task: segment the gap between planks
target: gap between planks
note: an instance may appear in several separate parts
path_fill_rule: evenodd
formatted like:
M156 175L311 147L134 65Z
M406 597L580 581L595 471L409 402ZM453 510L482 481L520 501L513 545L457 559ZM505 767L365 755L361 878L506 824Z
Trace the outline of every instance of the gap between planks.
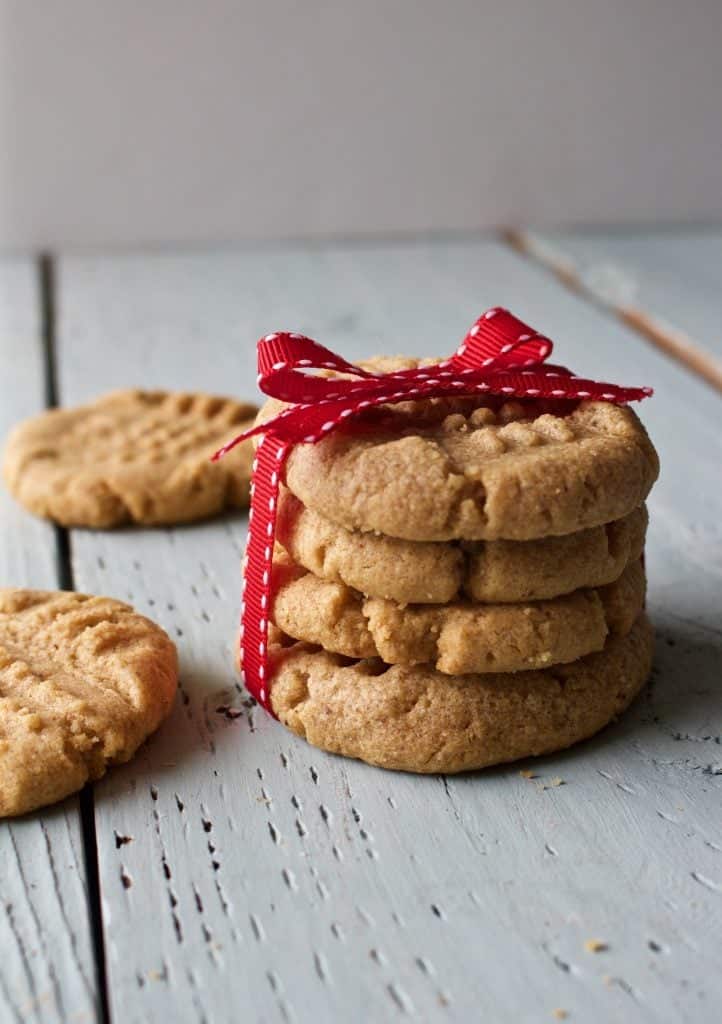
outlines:
M100 886L93 787L88 785L80 792L79 799L84 864L86 875L91 935L99 1002L98 1009L98 1024L110 1024L110 1019ZM58 387L56 335L57 311L56 262L53 254L45 252L37 257L37 269L41 327L44 361L46 407L50 409L60 406ZM72 566L70 532L62 526L55 525L57 561L57 576L60 589L70 591L75 590Z
M627 326L717 390L722 393L722 366L685 332L663 321L651 311L602 293L593 287L572 260L567 258L561 250L534 233L520 228L507 228L498 233L501 241L532 261L550 271L565 286L604 311L611 311Z

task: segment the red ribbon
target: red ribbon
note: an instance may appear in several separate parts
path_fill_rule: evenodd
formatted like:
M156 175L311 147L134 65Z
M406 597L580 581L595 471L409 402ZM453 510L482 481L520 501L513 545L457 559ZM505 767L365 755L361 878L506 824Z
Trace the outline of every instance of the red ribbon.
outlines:
M273 333L258 341L258 384L264 393L291 404L277 416L239 435L213 456L215 461L245 439L262 434L253 465L240 640L242 668L248 690L271 714L268 645L268 614L270 609L272 558L275 537L278 494L286 458L292 446L301 443L313 444L366 409L381 404L440 397L481 396L485 395L578 401L584 399L624 404L652 395L651 388L626 388L576 377L564 368L545 363L552 350L552 342L500 308L491 308L478 319L451 358L431 366L383 374L370 372L350 363L302 334ZM308 369L325 369L353 376L353 380L307 375Z

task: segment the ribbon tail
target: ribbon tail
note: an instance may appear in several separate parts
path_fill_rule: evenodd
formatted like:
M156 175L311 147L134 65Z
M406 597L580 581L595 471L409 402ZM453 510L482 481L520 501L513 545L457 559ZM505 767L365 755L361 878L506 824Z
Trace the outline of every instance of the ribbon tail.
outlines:
M247 430L238 435L215 452L211 457L212 462L218 461L241 443L255 436L258 436L267 432L272 424L270 423L262 423Z
M272 562L276 528L276 515L281 474L291 443L266 432L259 445L255 457L245 564L243 575L243 593L239 649L241 666L246 686L252 695L269 713L274 714L270 698L270 679L268 649L268 616L270 609Z

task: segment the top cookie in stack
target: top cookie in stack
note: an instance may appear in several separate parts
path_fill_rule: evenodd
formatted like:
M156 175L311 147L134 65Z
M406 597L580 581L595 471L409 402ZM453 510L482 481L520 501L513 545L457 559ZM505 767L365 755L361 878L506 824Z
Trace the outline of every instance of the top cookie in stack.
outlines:
M643 503L658 473L658 457L637 416L629 408L589 401L565 408L554 402L437 399L420 403L406 402L372 411L315 445L297 445L288 457L279 521L272 618L279 631L271 702L281 721L316 745L385 766L415 771L456 771L562 748L599 730L629 702L645 680L651 656L651 632L643 613L645 580L641 561L647 518ZM420 365L416 360L371 362L385 371ZM260 414L264 420L278 411L280 404L271 400Z

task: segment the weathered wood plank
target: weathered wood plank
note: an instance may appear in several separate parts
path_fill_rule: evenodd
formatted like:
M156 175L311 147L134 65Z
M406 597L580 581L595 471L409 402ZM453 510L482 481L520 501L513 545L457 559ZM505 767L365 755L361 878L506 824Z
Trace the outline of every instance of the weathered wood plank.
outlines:
M77 1022L96 1020L96 983L89 924L79 808L75 798L45 812L0 824L0 1019L4 1022ZM35 268L28 259L0 262L0 364L4 371L0 379L0 434L3 438L13 423L42 409L45 403L43 354L39 315L40 305ZM58 587L56 540L52 527L29 516L0 489L0 586Z
M515 232L513 238L519 247L603 305L613 310L643 335L681 361L722 390L722 335L719 324L719 297L722 290L722 231L690 231L637 234L598 232Z
M245 701L232 668L244 523L241 518L176 530L73 534L73 565L79 587L128 599L167 626L181 651L183 693L171 720L133 763L97 787L97 827L112 1008L125 1021L334 1020L546 1020L557 1007L583 1021L713 1021L722 995L716 960L722 928L722 832L719 819L719 597L721 592L718 397L520 256L495 243L270 248L208 254L69 259L62 264L59 350L62 399L69 403L123 383L192 387L254 396L254 339L278 326L303 330L355 358L376 351L448 352L482 307L502 302L558 339L561 360L607 378L657 386L657 398L642 410L663 457L664 473L652 501L650 609L661 633L654 683L623 722L577 750L536 763L537 780L522 779L515 766L461 778L419 778L388 773L325 755L303 744ZM586 938L604 939L609 949L594 955L583 948Z

